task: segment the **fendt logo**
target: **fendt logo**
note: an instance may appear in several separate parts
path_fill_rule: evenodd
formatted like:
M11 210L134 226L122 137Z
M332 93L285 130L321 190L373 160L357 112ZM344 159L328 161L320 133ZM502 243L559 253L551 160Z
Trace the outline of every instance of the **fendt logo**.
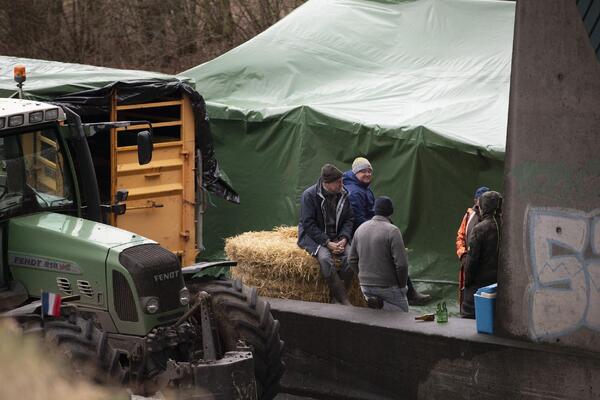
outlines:
M154 280L155 282L164 281L170 280L178 277L179 273L179 269L174 271L168 272L154 275Z
M48 270L56 272L66 273L81 274L81 268L75 263L71 261L52 259L34 256L32 255L9 252L8 255L8 263L12 266L38 269L43 270Z

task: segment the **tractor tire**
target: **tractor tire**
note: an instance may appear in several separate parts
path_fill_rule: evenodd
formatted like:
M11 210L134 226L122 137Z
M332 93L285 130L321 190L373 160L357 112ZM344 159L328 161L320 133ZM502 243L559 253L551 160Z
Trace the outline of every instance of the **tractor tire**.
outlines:
M119 361L119 354L108 342L106 333L97 328L91 320L72 315L65 318L45 322L41 330L44 340L57 347L59 355L69 360L69 365L75 373L89 377L98 383L121 385L125 382L127 374Z
M272 400L279 391L279 381L284 371L284 364L282 360L283 343L280 339L279 332L279 322L273 319L268 302L258 296L256 289L243 285L240 280L198 280L192 279L185 284L193 295L201 291L207 292L211 297L211 304L219 334L219 339L226 352L235 350L239 340L245 342L252 350L255 367L255 375L259 400Z

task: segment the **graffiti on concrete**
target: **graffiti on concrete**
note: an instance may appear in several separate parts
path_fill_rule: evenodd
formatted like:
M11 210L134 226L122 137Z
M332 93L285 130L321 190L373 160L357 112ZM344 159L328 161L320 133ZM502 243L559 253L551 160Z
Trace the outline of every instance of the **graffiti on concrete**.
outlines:
M589 213L573 210L557 208L530 208L526 212L526 237L533 280L530 286L530 305L529 328L531 337L539 340L557 338L567 335L583 327L600 331L600 211Z

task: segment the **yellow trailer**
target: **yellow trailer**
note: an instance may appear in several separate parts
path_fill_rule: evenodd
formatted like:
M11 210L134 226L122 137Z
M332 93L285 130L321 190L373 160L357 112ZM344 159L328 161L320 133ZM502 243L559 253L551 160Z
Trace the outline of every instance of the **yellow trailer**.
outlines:
M172 251L179 257L183 265L190 265L194 263L198 248L196 231L195 164L195 132L194 117L190 99L185 94L176 100L119 105L117 91L112 95L111 121L138 120L146 120L152 125L154 146L152 162L141 166L137 160L136 133L141 130L147 129L147 125L135 125L127 127L114 128L110 129L110 193L114 194L121 189L128 189L127 210L123 215L110 214L110 224L129 231L136 232L153 240Z
M84 124L97 179L100 199L104 211L103 216L104 222L154 240L177 255L184 267L195 264L197 256L204 248L202 241L202 222L206 193L210 192L236 203L240 201L236 192L222 179L214 153L204 101L200 95L188 84L179 80L156 80L117 82L99 89L68 94L54 99L57 103L69 107L80 116ZM150 128L152 132L153 151L151 161L143 165L138 163L137 133ZM117 193L124 190L128 191L125 213L115 211L114 205ZM100 121L111 121L110 125Z

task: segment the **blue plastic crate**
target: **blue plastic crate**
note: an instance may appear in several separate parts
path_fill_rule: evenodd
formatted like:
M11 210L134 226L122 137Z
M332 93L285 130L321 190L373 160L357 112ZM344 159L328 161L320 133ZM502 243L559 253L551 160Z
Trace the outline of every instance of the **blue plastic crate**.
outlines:
M475 303L476 325L478 333L494 334L494 321L496 297L497 284L494 284L478 289L474 297Z

